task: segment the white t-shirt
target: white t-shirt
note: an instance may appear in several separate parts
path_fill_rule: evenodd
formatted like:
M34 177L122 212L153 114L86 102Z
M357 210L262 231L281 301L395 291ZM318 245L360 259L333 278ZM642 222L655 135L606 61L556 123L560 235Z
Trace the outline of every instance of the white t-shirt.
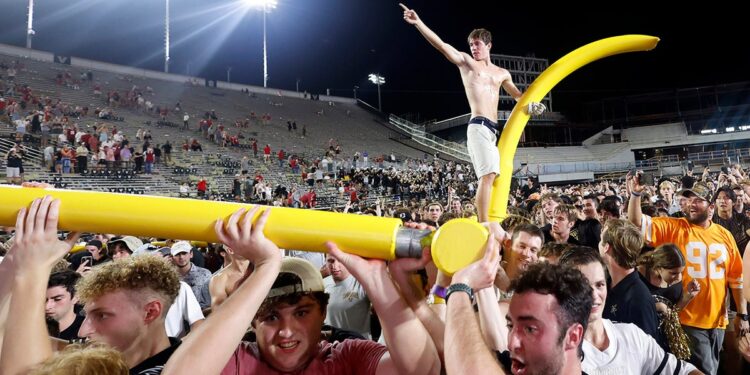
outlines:
M364 289L354 276L351 275L344 280L325 287L325 291L330 295L327 310L326 323L336 327L356 332L362 335L367 339L371 339L370 328L370 302Z
M583 342L584 359L582 363L582 370L590 375L603 374L655 374L667 355L666 363L659 373L664 374L687 374L697 368L687 362L679 360L673 355L664 351L653 338L645 333L635 325L630 323L615 323L603 318L604 329L609 339L609 346L604 351L600 351L587 341Z
M189 326L200 320L205 319L199 304L190 286L181 280L179 293L173 304L170 306L165 321L166 332L168 337L180 338L185 335L185 322Z

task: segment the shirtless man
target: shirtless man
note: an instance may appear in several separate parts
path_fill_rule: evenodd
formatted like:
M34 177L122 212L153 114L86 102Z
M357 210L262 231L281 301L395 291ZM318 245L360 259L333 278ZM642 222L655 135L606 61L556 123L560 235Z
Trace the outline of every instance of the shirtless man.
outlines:
M211 297L211 306L213 310L227 299L234 291L238 287L239 283L246 275L250 262L237 254L231 249L223 245L226 252L226 258L230 263L211 278L209 282L209 290Z
M416 26L417 30L439 51L451 62L459 68L467 97L471 110L471 117L467 131L467 148L479 182L476 197L477 213L480 222L488 222L491 189L495 178L499 173L499 155L496 145L501 130L497 123L497 112L500 86L517 101L521 98L522 94L512 81L512 77L508 71L492 64L490 60L491 33L484 29L475 29L468 37L471 55L459 51L443 41L423 23L415 11L402 4L398 4L404 9L404 20L408 23ZM542 103L530 103L526 110L528 114L540 115L546 108Z

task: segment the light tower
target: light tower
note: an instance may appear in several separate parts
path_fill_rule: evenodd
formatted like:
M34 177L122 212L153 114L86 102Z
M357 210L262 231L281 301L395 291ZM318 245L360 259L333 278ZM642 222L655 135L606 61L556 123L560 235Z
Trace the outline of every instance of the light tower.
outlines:
M28 11L27 29L26 42L26 48L32 49L32 38L35 33L33 29L33 16L34 0L29 0Z
M373 73L374 74L369 74L368 78L373 84L377 85L378 93L378 110L382 112L381 92L380 87L382 85L386 83L385 78L377 74Z
M263 86L267 87L268 76L267 49L267 39L266 16L271 10L276 8L277 4L277 0L245 0L245 3L250 7L258 8L262 11L263 15L263 82Z

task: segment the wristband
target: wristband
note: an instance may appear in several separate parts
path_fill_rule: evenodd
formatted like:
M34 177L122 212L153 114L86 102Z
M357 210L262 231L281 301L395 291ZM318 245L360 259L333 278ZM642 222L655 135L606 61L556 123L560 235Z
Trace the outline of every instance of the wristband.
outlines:
M432 305L445 304L446 302L446 300L433 294L432 294L428 297L427 302L427 303Z
M631 194L632 196L639 197L643 194L641 193L637 193L639 192L632 191Z
M446 295L447 289L437 284L435 284L431 290L430 293L442 299L446 299Z

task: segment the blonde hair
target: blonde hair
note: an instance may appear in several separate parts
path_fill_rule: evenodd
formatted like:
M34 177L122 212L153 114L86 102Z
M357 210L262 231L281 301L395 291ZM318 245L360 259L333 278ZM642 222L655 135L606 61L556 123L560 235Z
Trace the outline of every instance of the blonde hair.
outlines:
M94 268L89 275L78 282L76 288L80 301L85 304L106 294L119 290L133 291L148 294L154 293L164 304L162 316L166 315L167 311L178 295L180 287L180 280L175 268L169 264L161 257L149 256L135 256L107 263Z
M660 183L659 186L660 189L666 187L664 186L668 186L674 190L675 188L674 184L670 181L665 180Z
M85 346L80 344L73 344L66 347L63 351L56 353L41 364L32 369L28 374L33 375L54 374L77 375L127 375L129 372L129 368L122 357L121 353L113 349L102 344L94 344Z
M637 265L637 261L644 243L643 238L638 228L628 221L621 219L609 219L605 225L605 229L602 233L601 238L602 242L611 245L611 255L619 266L624 268L631 269Z

